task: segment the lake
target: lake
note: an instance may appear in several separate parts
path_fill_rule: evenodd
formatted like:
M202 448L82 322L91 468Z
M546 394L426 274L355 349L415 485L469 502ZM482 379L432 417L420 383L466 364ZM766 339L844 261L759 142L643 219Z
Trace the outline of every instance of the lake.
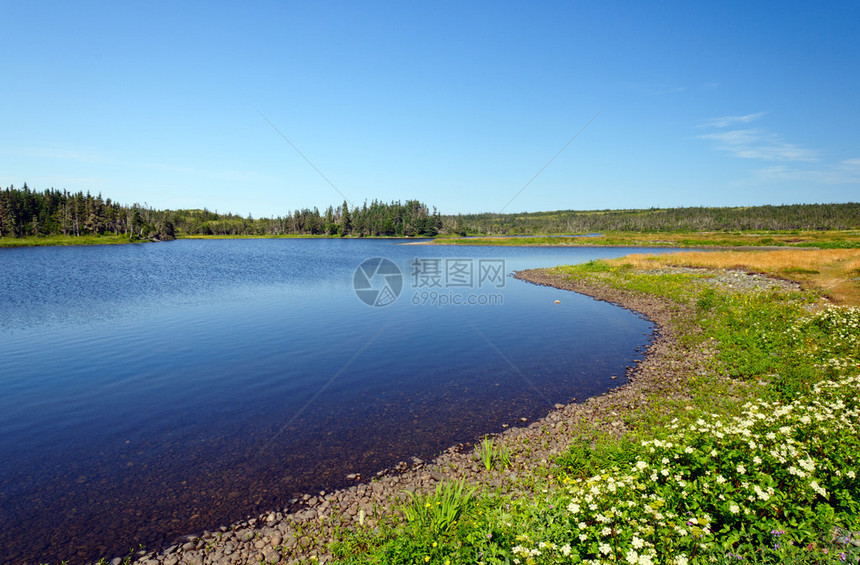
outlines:
M180 536L283 506L303 493L346 486L349 472L367 476L413 457L431 459L449 446L547 415L554 404L580 400L627 382L623 375L649 339L652 325L629 311L573 293L532 285L509 277L511 271L579 262L642 250L626 248L539 248L399 245L395 240L274 239L270 240L183 240L156 244L0 249L0 544L3 563L93 559L121 555L140 544L155 548Z

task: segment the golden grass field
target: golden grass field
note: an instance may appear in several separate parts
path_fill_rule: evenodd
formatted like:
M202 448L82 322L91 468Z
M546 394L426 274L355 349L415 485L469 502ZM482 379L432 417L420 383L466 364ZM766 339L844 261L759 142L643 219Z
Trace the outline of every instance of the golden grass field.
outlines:
M860 306L860 249L779 249L775 250L734 250L714 252L691 251L667 255L635 254L607 261L613 265L630 264L637 268L647 269L662 266L679 266L745 270L780 277L798 282L805 288L816 291L839 303Z

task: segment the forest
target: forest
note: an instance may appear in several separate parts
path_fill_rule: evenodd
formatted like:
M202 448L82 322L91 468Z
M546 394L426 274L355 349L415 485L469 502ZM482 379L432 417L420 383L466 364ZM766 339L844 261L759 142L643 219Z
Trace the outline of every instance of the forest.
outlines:
M418 200L386 203L375 200L350 207L346 202L321 212L316 208L295 209L275 218L253 218L201 209L191 210L159 210L137 204L127 205L87 193L52 189L37 191L24 186L0 189L0 237L14 238L56 235L71 236L112 234L127 236L131 239L168 240L183 236L205 235L220 236L271 236L294 235L357 237L433 237L437 235L489 235L574 234L600 232L674 232L808 230L843 230L860 228L860 203L775 205L747 207L687 207L637 210L559 211L512 214L469 214L443 215Z
M127 236L131 239L170 240L182 235L225 235L248 236L313 235L368 237L431 237L437 234L441 224L441 217L435 209L431 212L425 204L415 200L387 203L375 201L350 208L345 201L340 207L328 207L322 214L317 208L296 210L279 217L259 219L231 214L221 214L207 210L157 210L137 204L124 205L98 195L80 192L74 193L52 189L41 191L31 190L26 184L21 188L10 187L0 190L0 237L19 237L57 235L73 236L110 234Z
M856 229L860 227L860 203L838 204L803 204L742 207L688 207L636 210L560 211L514 214L478 214L443 216L442 232L465 235L571 234L624 231L631 232L685 232L799 230L835 230Z

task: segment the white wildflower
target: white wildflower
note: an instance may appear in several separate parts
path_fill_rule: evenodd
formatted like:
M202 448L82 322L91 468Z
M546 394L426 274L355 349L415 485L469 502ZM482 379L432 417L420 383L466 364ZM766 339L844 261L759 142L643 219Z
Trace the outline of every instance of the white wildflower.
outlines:
M571 546L568 544L564 544L560 549L561 553L566 556L569 556L571 552Z
M825 489L818 485L817 481L814 480L810 482L810 488L821 496L825 498L829 497L828 496L827 493Z

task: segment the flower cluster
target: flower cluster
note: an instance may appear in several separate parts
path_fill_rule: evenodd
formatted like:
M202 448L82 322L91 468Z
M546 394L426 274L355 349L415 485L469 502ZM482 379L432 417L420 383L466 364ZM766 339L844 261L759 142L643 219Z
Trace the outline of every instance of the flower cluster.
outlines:
M830 305L798 321L784 330L785 334L791 338L794 346L799 350L801 355L814 363L816 367L829 374L842 374L860 368L860 308Z
M790 403L760 400L747 403L740 414L731 418L709 413L686 425L674 420L666 437L640 442L636 460L627 467L614 467L589 478L560 477L558 489L545 504L535 506L532 528L543 532L540 543L523 537L512 551L515 563L548 563L561 562L650 564L655 563L684 563L698 555L722 551L722 544L742 532L768 546L775 530L798 544L808 543L822 532L803 529L824 520L855 520L860 491L855 479L860 467L860 377L854 376L816 384L809 395Z

